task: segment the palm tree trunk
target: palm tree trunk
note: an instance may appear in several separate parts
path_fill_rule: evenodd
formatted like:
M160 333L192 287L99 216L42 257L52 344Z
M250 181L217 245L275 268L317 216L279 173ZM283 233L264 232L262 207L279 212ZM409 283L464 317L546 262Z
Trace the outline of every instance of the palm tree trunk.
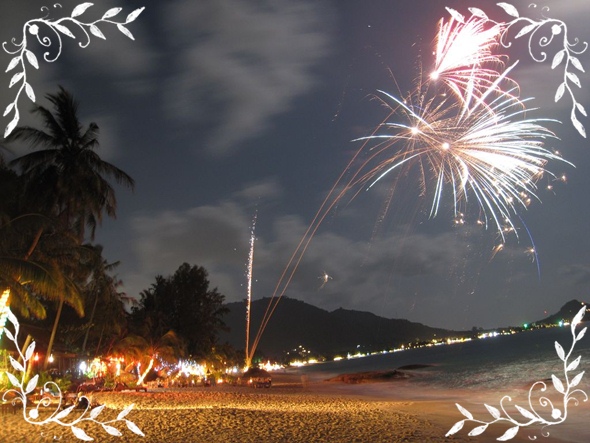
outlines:
M27 261L34 251L36 247L39 242L40 238L44 231L44 229L43 228L39 228L34 238L32 243L24 257L24 260Z
M85 334L85 336L82 347L82 352L84 353L85 351L88 338L90 330L93 326L93 320L94 318L97 305L99 296L97 291L97 293L95 299L95 300L91 314L89 321L89 326Z
M27 362L25 377L23 381L28 382L30 378L34 363L34 359L32 359ZM21 351L22 354L25 355L26 351L30 344L33 338L30 334L28 334L24 344Z
M98 355L100 347L102 342L105 326L104 322L101 331L101 333L99 337L99 339L95 353L95 356Z
M59 303L58 310L56 315L49 342L46 355L45 357L43 369L47 370L55 337L58 325L64 303L64 299L62 295Z
M137 385L138 386L139 386L143 385L144 381L145 378L151 369L152 369L154 361L154 357L151 357L148 366L144 372L140 375L136 383Z

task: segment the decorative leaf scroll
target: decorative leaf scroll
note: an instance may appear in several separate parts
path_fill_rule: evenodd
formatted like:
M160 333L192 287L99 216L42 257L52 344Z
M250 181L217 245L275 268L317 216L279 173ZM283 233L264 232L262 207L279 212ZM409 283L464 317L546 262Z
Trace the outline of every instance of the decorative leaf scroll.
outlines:
M40 69L36 55L28 49L30 36L34 36L41 45L49 49L57 41L57 54L51 58L49 51L45 52L43 58L48 62L54 62L61 55L62 47L62 34L75 40L76 38L67 25L72 25L76 28L81 30L85 36L86 40L79 43L80 47L85 48L90 44L90 35L103 39L107 39L97 25L101 23L106 23L116 25L117 29L129 38L134 40L133 35L125 25L134 21L145 8L141 7L131 12L124 21L116 21L112 20L123 8L113 8L108 10L101 19L87 23L79 21L77 17L81 16L93 3L86 2L74 7L70 17L63 17L56 20L50 20L46 17L29 20L23 27L22 41L18 42L14 37L10 43L17 49L11 50L7 48L7 41L2 46L5 52L14 56L10 61L5 72L9 72L19 66L21 70L14 74L9 83L9 88L20 84L14 101L7 106L3 113L4 117L13 112L14 114L12 119L5 128L4 137L8 136L16 127L20 119L20 115L17 104L23 91L32 102L36 100L33 88L27 80L27 69L29 65L36 69ZM40 36L40 27L47 28L53 38ZM55 3L54 7L61 6Z
M11 400L14 406L17 401L23 404L23 418L30 424L42 426L52 423L70 428L75 437L84 441L93 441L94 439L78 426L84 422L92 422L101 426L106 433L115 436L123 436L122 432L111 425L118 422L124 422L129 430L142 437L146 435L131 421L125 418L133 408L133 403L119 413L116 419L102 422L98 420L98 416L105 408L104 404L92 409L88 398L81 397L86 400L87 407L75 418L69 416L76 406L74 404L62 410L64 405L61 391L58 385L52 381L44 384L43 389L46 393L36 405L28 405L27 395L33 392L37 387L39 376L35 374L27 383L23 390L27 371L27 364L33 355L35 345L34 341L29 345L23 356L17 341L19 326L18 321L9 308L8 313L8 320L14 327L14 336L7 327L3 332L15 345L23 364L11 357L10 361L14 369L21 374L19 378L9 371L6 374L13 388L6 391L2 397L2 402ZM45 420L39 420L39 412L42 408L51 408L52 404L55 408ZM57 392L56 396L48 392Z
M461 430L467 422L472 422L478 425L469 432L469 436L481 435L490 425L500 422L505 422L512 425L501 437L497 438L498 441L506 441L515 437L521 428L533 425L540 425L544 428L562 423L567 419L569 401L573 401L575 405L580 404L576 395L582 396L584 402L588 401L588 395L582 389L574 389L582 380L585 371L580 372L574 376L570 373L577 369L581 360L581 356L568 363L576 343L584 336L587 328L585 326L580 333L576 335L576 326L580 324L586 311L586 306L583 306L572 320L571 331L573 340L570 348L566 355L563 347L556 341L555 346L558 357L563 363L564 373L562 379L552 373L551 378L553 387L562 397L561 409L546 396L541 396L538 400L540 405L549 413L550 417L541 416L534 407L532 398L535 388L539 388L541 393L547 390L546 382L535 382L529 390L528 401L528 409L518 405L513 405L524 419L520 421L507 412L504 402L512 402L510 396L504 396L500 402L500 409L484 404L493 419L489 421L475 419L469 411L460 405L456 404L459 411L465 418L458 422L447 432L446 437L455 434ZM550 434L545 431L542 435L546 437ZM529 437L533 440L537 437Z
M502 9L514 19L506 23L498 23L488 19L491 23L500 24L504 27L500 37L500 43L506 48L510 47L511 43L507 41L508 32L512 29L524 25L516 35L515 39L528 36L528 42L529 54L534 61L542 63L549 57L544 49L548 47L554 42L560 41L562 48L552 57L551 70L563 64L563 81L558 85L554 98L556 103L562 98L566 91L572 99L572 105L570 118L574 127L582 136L586 138L586 130L577 117L576 111L586 117L585 109L576 100L572 84L581 89L579 77L571 70L575 69L581 72L585 72L582 64L576 56L585 52L588 48L588 42L581 42L577 38L572 41L568 39L567 26L563 21L545 17L539 20L535 20L521 16L513 5L506 3L497 3ZM548 12L550 8L543 8L544 12ZM471 11L473 15L482 16ZM533 3L530 7L537 7Z

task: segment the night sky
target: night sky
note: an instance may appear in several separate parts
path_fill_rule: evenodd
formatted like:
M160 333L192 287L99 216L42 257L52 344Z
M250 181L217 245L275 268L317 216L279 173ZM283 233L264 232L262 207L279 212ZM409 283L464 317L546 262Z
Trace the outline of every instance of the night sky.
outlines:
M296 246L337 178L362 144L353 140L370 134L388 113L373 97L381 89L397 95L410 89L421 67L428 71L439 18L449 18L445 5L468 15L467 7L476 6L497 19L508 19L494 1L472 0L142 0L97 1L78 19L89 22L113 7L124 7L120 19L138 7L147 7L129 27L136 41L128 39L112 25L100 24L105 40L92 36L87 48L78 47L86 38L78 31L76 40L64 36L61 56L52 63L40 62L39 70L29 69L27 77L41 105L50 106L44 97L62 85L78 98L82 123L96 122L101 129L99 154L135 178L136 192L117 187L118 219L105 221L96 236L108 261L122 261L117 271L128 295L137 296L155 281L155 275L171 275L184 261L207 268L211 283L231 302L246 298L246 269L252 220L257 213L254 267L253 298L269 297ZM447 198L436 219L429 218L429 205L412 179L399 181L387 217L379 219L388 190L387 182L352 199L344 199L319 227L285 294L328 310L342 308L369 311L388 318L404 318L434 326L458 329L522 324L555 312L569 299L590 300L590 204L590 147L568 120L571 101L565 96L557 105L553 99L563 71L531 60L524 40L505 52L512 61L521 60L512 75L520 84L523 97L534 97L535 117L562 120L551 126L561 140L549 140L546 148L559 150L575 167L553 162L547 168L557 175L566 174L568 183L554 182L547 176L538 183L540 200L515 216L520 237L508 236L504 249L492 257L499 238L492 225L487 231L468 220L464 226L455 228L452 203ZM68 15L80 1L61 1L61 8L42 0L0 0L0 42L20 39L26 21L44 16L48 8L50 20ZM550 6L549 16L566 22L570 40L590 41L588 0L544 0L537 9L529 9L530 0L510 2L524 15L539 19L541 6ZM14 72L3 73L12 56L0 51L0 110L13 101L16 89L7 87ZM582 87L574 89L578 102L589 108L589 75L578 72ZM22 124L36 124L29 114L31 103L24 95L19 103ZM530 230L539 261L524 252L533 245L525 229ZM578 58L590 70L589 50ZM2 118L2 133L11 118ZM14 145L15 155L27 151ZM42 52L36 45L34 51L41 61ZM581 117L589 131L590 120ZM56 55L57 43L48 50ZM331 277L323 284L324 272Z

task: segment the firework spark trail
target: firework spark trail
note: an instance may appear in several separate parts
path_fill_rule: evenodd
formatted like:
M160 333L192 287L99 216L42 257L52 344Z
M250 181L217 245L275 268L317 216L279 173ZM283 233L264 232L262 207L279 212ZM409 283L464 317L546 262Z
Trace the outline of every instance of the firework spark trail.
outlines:
M559 102L566 93L570 96L572 103L570 114L571 122L580 135L586 138L586 131L577 114L587 117L588 113L582 104L576 100L573 85L582 88L577 72L586 72L578 56L587 51L589 44L576 38L570 40L567 26L563 21L545 16L551 10L547 7L542 8L542 17L536 20L521 15L512 4L497 3L511 19L507 22L498 22L489 18L480 8L468 8L472 15L467 21L464 16L454 9L446 8L452 18L445 23L441 18L437 37L435 69L431 75L433 81L440 77L460 99L470 100L474 93L477 97L478 86L488 87L497 75L506 75L502 71L504 56L494 56L493 51L499 45L506 50L512 46L512 40L528 40L528 51L531 59L538 63L542 63L548 60L547 48L561 44L561 49L555 52L551 60L551 70L563 65L563 77L555 93L555 102ZM533 9L538 7L533 3L528 6ZM512 29L517 31L513 36Z
M372 154L356 173L354 185L370 188L395 170L421 163L420 171L431 171L435 184L430 215L434 218L438 212L446 183L450 184L453 193L455 215L460 212L460 207L466 204L470 193L474 196L485 215L486 224L491 218L502 235L502 220L507 220L512 227L511 216L519 206L526 208L530 195L538 200L536 181L545 173L550 173L544 168L549 160L566 161L543 147L543 140L558 137L542 124L555 120L523 118L527 110L522 107L525 101L513 100L501 93L485 107L475 107L467 115L461 112L457 103L445 98L423 99L424 95L418 88L402 101L387 93L379 91L386 97L383 101L401 121L389 121L381 126L387 133L372 135L359 140L375 140L379 142Z
M512 99L513 89L506 93L497 93L487 90L482 93L490 102L481 107L477 102L468 112L462 112L463 105L449 97L436 96L428 99L422 86L418 86L402 100L388 93L380 91L385 97L379 100L390 110L386 118L371 135L358 139L364 142L336 181L298 244L277 283L250 352L252 357L264 330L291 281L313 237L328 214L349 194L353 200L361 191L369 189L394 171L406 167L418 166L422 179L421 195L428 191L428 171L434 178L434 193L430 215L436 217L442 200L446 183L450 184L453 196L455 215L459 214L461 206L466 206L470 190L483 214L486 229L491 218L505 241L504 222L510 225L508 232L517 232L510 216L520 207L526 208L531 195L538 200L536 182L544 173L553 174L544 168L549 160L566 161L543 147L543 140L558 137L542 124L556 120L524 118L526 100ZM355 167L362 154L369 156Z
M499 46L499 39L504 29L504 23L493 23L474 14L467 20L456 11L450 8L446 8L452 17L447 21L441 19L439 23L439 29L436 40L434 69L429 76L432 81L440 80L445 83L458 99L464 102L465 109L469 108L473 99L483 102L480 96L483 91L490 90L503 91L498 86L499 80L508 80L516 87L517 83L506 76L511 69L503 70L507 57L495 54L494 50Z
M524 252L531 257L532 261L536 264L537 270L537 275L540 282L541 278L541 274L540 263L535 243L532 235L528 227L519 215L517 214L520 220L522 225L525 229L527 233L531 246Z
M447 8L452 17L449 21L440 20L436 44L434 69L427 83L420 82L403 100L383 91L381 101L389 110L389 114L370 136L357 139L364 142L333 185L290 258L275 288L250 352L252 356L269 320L290 283L313 237L328 214L349 194L353 200L363 189L370 188L396 170L417 166L420 174L420 196L427 195L429 178L434 179L432 204L429 217L437 216L447 184L451 186L455 219L466 208L469 195L474 196L487 228L491 219L505 242L505 232L517 232L511 217L521 207L526 209L532 197L538 200L536 182L544 174L554 175L546 169L547 162L554 160L570 163L543 147L544 140L558 138L544 124L556 120L527 118L526 100L520 100L519 84L507 76L519 61L504 69L507 57L495 55L494 51L500 44L507 47L502 41L512 23L493 22L479 8L468 8L473 16L467 20L455 10ZM446 92L428 99L429 87L439 80L453 93L448 99ZM575 84L575 76L567 72L569 63L578 67L579 63L569 52L577 53L566 47L566 76ZM573 115L572 120L580 133L584 135L584 131ZM583 108L574 100L574 107L584 114ZM354 167L365 153L367 158ZM565 80L561 90L570 85ZM509 9L510 15L519 16Z
M582 44L580 50L573 49L580 42L576 39L572 45L567 39L567 28L563 22L552 19L545 19L539 22L523 17L519 17L517 11L506 4L498 4L514 15L515 19L509 22L498 22L490 19L480 8L468 8L472 15L467 19L457 11L451 8L445 8L452 17L447 21L441 18L436 40L434 69L429 78L434 82L441 80L464 104L464 112L471 107L473 101L485 106L486 96L492 93L507 94L512 100L518 100L519 86L517 82L507 76L519 62L518 60L505 69L508 56L504 54L499 55L494 52L499 48L509 49L511 45L507 40L508 31L516 25L526 24L514 38L517 39L529 34L529 53L532 59L538 62L544 62L547 56L543 50L540 56L536 56L533 51L533 42L536 34L544 28L552 25L551 38L540 37L539 46L544 47L548 45L560 34L564 35L564 49L556 54L552 65L553 69L566 57L566 72L563 82L556 96L556 102L566 89L573 96L569 83L581 85L576 75L567 71L568 66L573 66L583 72L584 70L577 58L573 56L583 53L587 47L587 43ZM584 108L574 100L574 107L572 120L579 131L585 136L583 128L574 115L576 109L582 114L586 115ZM509 83L514 92L501 87L502 83Z
M324 271L323 273L324 274L319 277L318 278L323 281L319 289L321 290L328 282L328 281L334 279L328 273Z
M246 320L246 334L245 345L246 367L250 367L251 359L249 352L250 333L251 311L252 290L253 268L254 255L255 233L255 229L257 218L257 213L255 213L252 223L250 239L250 248L248 257L247 274L247 297Z
M324 220L330 213L341 201L350 189L351 183L355 182L353 177L343 186L346 176L350 171L360 155L365 152L369 142L367 139L352 157L335 182L320 206L288 261L279 279L271 296L250 351L250 358L253 357L262 335L280 300L285 293L312 239ZM373 135L378 131L379 126L374 130Z

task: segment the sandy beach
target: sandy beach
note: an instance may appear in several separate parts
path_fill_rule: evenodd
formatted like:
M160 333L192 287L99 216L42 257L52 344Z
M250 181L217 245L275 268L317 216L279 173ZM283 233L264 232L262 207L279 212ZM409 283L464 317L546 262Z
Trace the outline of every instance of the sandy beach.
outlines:
M109 423L121 432L122 436L111 436L99 424L87 422L79 426L97 442L187 443L225 442L254 443L364 442L488 442L495 441L508 427L497 425L477 437L468 437L468 433L475 425L468 425L456 435L446 438L445 434L461 417L454 404L454 392L438 392L434 395L413 386L410 379L376 383L351 385L301 377L296 374L275 374L270 389L228 386L169 389L158 389L147 392L107 392L94 394L94 400L105 406L96 419L103 422L116 419L117 415L130 404L136 404L126 417L146 435L142 438L129 430L123 421ZM29 425L24 419L20 408L20 415L5 414L1 415L2 441L31 443L56 441L67 442L80 442L68 428L54 424L42 426ZM571 425L563 424L563 431L557 427L550 430L551 436L546 438L527 429L509 441L519 442L530 441L528 436L537 435L539 440L550 443L585 440L579 430L571 428L580 424L573 420ZM469 401L466 396L462 402L470 408ZM49 414L42 413L41 419Z

